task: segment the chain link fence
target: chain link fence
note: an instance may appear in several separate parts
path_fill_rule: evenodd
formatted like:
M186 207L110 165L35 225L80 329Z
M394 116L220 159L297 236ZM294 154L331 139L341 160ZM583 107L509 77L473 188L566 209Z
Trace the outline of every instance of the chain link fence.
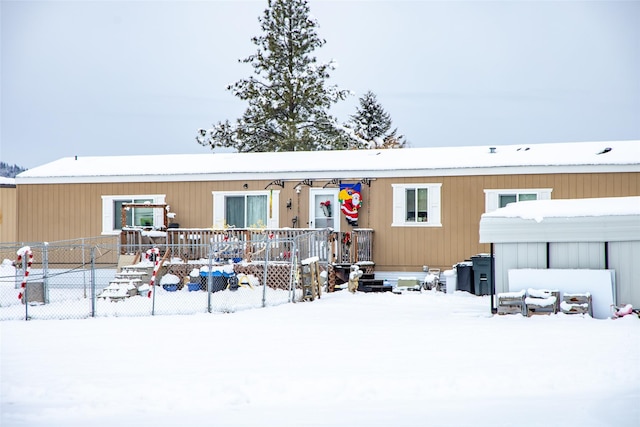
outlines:
M187 259L184 253L171 254L172 250L142 245L124 248L116 239L102 238L60 242L0 245L0 320L59 319L72 319L94 317L168 315L204 313L224 313L301 301L304 297L300 279L300 261L311 259L317 260L324 279L327 275L329 250L328 230L319 230L284 239L268 234L253 236L254 240L212 241L190 249L207 256L196 259ZM32 258L23 255L20 260L18 254L29 251Z

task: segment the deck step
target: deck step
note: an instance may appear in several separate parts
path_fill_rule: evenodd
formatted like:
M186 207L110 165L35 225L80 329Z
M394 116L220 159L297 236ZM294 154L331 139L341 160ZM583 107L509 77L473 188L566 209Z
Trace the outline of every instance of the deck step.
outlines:
M385 285L384 280L378 279L363 279L361 278L358 283L358 291L363 292L381 292L392 291L393 287L390 285Z

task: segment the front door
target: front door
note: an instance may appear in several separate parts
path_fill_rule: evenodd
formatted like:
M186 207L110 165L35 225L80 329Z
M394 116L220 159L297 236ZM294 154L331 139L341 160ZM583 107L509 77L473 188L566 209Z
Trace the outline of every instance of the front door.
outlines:
M339 189L335 188L320 189L316 189L310 188L309 228L331 228L335 231L340 231L340 221L338 199Z

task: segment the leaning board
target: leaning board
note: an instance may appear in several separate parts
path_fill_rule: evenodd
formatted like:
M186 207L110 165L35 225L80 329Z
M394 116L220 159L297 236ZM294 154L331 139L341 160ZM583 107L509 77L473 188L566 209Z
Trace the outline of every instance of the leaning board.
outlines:
M611 306L614 302L615 286L615 270L575 269L509 269L508 274L509 292L516 292L530 288L537 289L559 290L561 294L568 293L591 293L592 297L593 318L604 319L611 316Z

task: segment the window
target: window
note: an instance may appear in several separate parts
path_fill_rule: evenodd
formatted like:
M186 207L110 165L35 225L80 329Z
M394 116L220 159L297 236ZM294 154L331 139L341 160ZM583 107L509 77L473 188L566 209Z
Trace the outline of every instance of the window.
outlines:
M227 196L225 199L225 217L227 225L238 228L257 227L266 225L267 221L267 195L246 195L244 196Z
M491 190L485 190L485 212L491 212L495 210L506 206L510 203L532 200L546 200L551 198L552 189L493 189Z
M226 226L238 228L259 228L263 227L272 228L278 228L279 198L279 190L264 190L266 191L222 192L212 192L213 196L214 227L219 228L223 228Z
M165 195L117 195L115 196L102 196L102 209L103 213L102 226L102 234L118 234L122 227L122 223L121 216L123 203L138 203L161 204L165 203ZM159 209L143 207L134 207L126 211L126 225L130 227L134 226L147 227L157 227L164 226L164 213Z
M441 226L440 200L441 188L441 184L392 184L393 194L393 221L392 226Z

